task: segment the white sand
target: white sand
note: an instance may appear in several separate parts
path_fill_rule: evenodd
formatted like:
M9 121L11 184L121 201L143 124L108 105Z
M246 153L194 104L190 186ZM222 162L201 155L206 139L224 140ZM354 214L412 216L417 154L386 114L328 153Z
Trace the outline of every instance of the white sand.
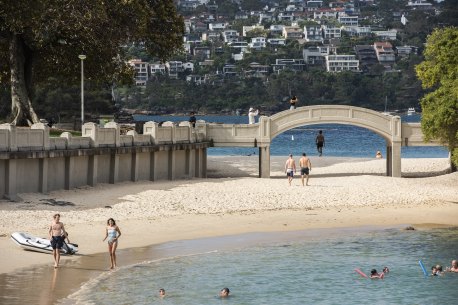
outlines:
M402 159L402 175L422 178L393 178L384 176L386 165L385 160L360 161L360 159L336 158L313 158L310 186L302 187L298 175L290 188L282 169L286 158L272 157L272 179L257 179L257 157L209 157L208 171L211 178L176 181L125 183L53 192L49 194L20 194L24 201L16 203L0 200L0 273L11 272L18 268L39 264L52 264L52 256L23 251L8 238L11 233L17 231L29 232L42 237L47 236L47 229L55 212L60 212L72 241L79 244L81 255L106 251L106 243L102 242L106 219L113 217L118 223L123 233L119 248L143 246L173 240L261 231L278 231L325 227L338 227L367 225L426 224L458 225L458 173L446 174L448 167L448 159ZM44 203L50 199L73 205L51 206Z

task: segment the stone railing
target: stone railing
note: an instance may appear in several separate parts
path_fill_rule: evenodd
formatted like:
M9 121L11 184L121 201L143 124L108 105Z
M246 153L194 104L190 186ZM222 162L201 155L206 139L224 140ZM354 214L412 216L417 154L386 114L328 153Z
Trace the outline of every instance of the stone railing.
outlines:
M205 141L206 137L206 123L202 121L196 123L195 129L187 122L182 122L177 125L171 122L165 122L160 126L155 122L145 122L142 135L132 130L125 135L121 135L120 126L114 122L107 123L103 128L94 123L87 123L82 126L82 136L74 136L68 132L64 132L58 137L50 137L49 132L49 127L42 123L33 124L31 128L16 127L10 124L0 124L0 152L58 150L92 148L145 146L159 144L193 143Z

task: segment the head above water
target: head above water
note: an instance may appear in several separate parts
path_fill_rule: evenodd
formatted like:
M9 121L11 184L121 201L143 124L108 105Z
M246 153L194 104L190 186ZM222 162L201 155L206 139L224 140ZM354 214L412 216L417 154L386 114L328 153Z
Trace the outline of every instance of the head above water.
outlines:
M225 287L226 288L221 289L220 294L221 297L225 297L229 296L230 291L229 288Z
M376 269L372 269L371 271L371 275L376 275L377 274L377 270Z
M159 295L161 296L165 296L165 289L161 288L159 290Z

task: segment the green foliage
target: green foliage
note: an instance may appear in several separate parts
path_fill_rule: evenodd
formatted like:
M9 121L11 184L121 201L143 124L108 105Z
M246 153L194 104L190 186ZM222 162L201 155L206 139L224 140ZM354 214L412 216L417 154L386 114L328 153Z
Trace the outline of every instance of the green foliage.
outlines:
M21 109L15 115L21 116L21 112L33 112L27 104L31 97L34 85L45 82L51 77L57 77L62 84L76 84L80 77L80 61L77 55L86 54L84 75L94 83L128 83L132 81L132 70L126 62L127 56L121 47L133 42L142 43L149 54L165 60L182 47L182 38L184 31L183 18L177 14L173 0L158 1L154 0L85 0L67 1L45 0L36 1L22 0L0 0L0 64L0 82L9 84L9 73L19 78L10 84L17 87L12 91L14 104L18 104L13 110ZM17 122L24 122L20 117Z
M428 37L425 52L425 60L415 68L419 78L422 82L423 87L435 90L425 95L421 101L422 109L422 130L425 136L425 140L429 140L435 138L440 140L443 144L447 144L452 154L452 159L455 165L458 165L458 56L458 28L454 27L447 27L449 28L437 29Z

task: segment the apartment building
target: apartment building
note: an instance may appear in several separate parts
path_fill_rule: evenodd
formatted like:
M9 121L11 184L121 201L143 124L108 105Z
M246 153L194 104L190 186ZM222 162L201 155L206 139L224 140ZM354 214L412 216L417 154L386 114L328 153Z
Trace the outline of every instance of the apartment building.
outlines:
M337 27L328 26L326 25L322 25L323 37L325 39L341 38L341 28Z
M335 53L335 48L331 48L330 46L319 46L317 47L312 47L304 48L303 51L303 56L304 60L307 65L324 65L325 61L325 56L328 55Z
M323 40L322 31L320 26L304 26L304 37L307 42L321 42L322 44Z
M161 74L165 74L166 72L166 65L161 63L151 63L153 64L149 64L149 67L150 75Z
M325 56L326 62L326 68L327 72L337 72L346 71L359 72L359 62L356 58L355 55L327 55Z
M176 79L178 79L178 74L184 72L183 62L181 61L170 61L166 63L166 65L168 72L169 78Z
M139 59L133 59L127 62L130 65L134 68L135 72L135 73L134 77L136 86L146 86L149 77L148 74L148 63L144 62Z
M250 49L261 50L266 47L266 38L264 37L254 37L250 40L252 41L249 44Z

